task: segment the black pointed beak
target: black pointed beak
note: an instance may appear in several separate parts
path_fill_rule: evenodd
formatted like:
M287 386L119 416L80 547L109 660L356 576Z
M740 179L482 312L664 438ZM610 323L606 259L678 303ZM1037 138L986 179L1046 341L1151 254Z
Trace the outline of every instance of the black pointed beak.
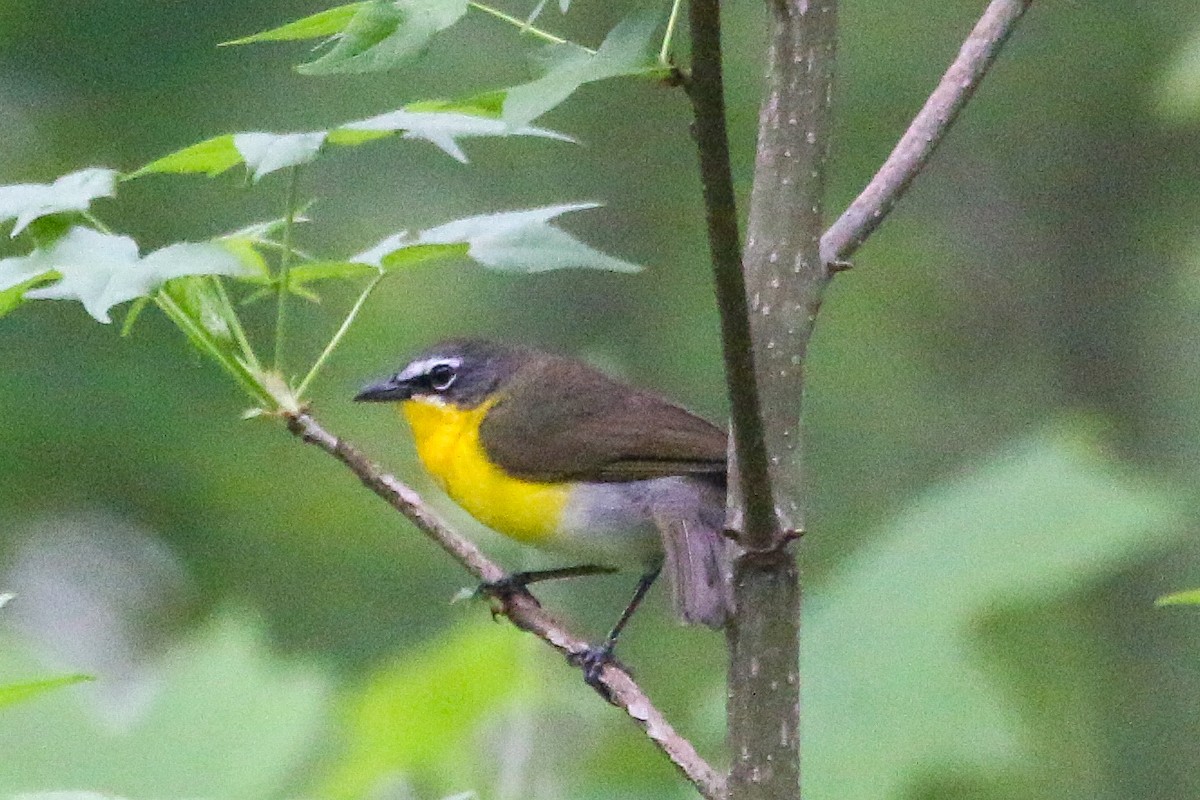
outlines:
M353 399L359 402L391 402L409 400L412 395L412 388L410 382L399 380L395 375L365 386Z

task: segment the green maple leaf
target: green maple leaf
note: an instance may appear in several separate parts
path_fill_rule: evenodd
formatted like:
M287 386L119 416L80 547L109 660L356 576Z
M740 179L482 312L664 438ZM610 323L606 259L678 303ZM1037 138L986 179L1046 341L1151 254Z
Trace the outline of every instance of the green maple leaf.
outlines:
M132 238L101 233L86 227L75 227L52 245L25 256L0 260L0 292L56 275L58 280L52 284L23 291L25 299L72 299L80 301L91 316L101 322L110 323L109 309L120 303L150 295L167 280L183 276L212 274L239 275L247 269L232 253L219 245L208 243L186 243L171 245L141 257Z
M90 206L91 201L101 197L111 197L114 193L117 171L101 168L89 168L60 177L51 184L23 184L0 186L0 223L15 219L12 236L16 236L36 219L58 213L86 211Z
M488 268L507 271L536 272L575 267L603 269L624 272L639 271L639 266L612 257L590 247L548 222L565 213L597 207L596 203L580 203L546 207L532 210L481 215L458 220L428 229L414 236L406 233L395 234L348 261L390 269L410 264L415 255L421 260L433 257L465 256Z

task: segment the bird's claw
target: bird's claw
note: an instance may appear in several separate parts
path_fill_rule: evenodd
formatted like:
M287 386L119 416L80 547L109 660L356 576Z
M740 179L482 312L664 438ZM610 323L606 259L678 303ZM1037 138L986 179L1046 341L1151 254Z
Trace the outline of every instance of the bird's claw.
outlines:
M590 646L580 652L569 654L567 658L569 663L582 669L585 683L595 690L601 697L611 704L616 704L610 689L600 680L605 666L610 664L628 674L629 670L613 655L613 643L607 643L600 646Z
M533 598L528 588L525 573L513 573L496 580L480 582L475 591L475 596L479 598L488 597L494 597L500 599L517 594L523 594Z

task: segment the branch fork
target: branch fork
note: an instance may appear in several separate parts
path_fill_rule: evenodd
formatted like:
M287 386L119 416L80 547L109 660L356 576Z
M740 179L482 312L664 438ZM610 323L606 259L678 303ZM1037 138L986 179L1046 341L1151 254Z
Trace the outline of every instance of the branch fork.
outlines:
M733 406L736 465L746 473L731 477L730 487L772 487L754 356L761 331L750 326L750 312L766 317L769 310L749 302L732 185L721 83L719 6L717 0L690 0L693 69L671 72L692 98L696 119L692 127L698 143L718 292L722 308L722 334ZM805 261L804 294L811 300L794 370L802 370L804 351L822 289L832 275L850 267L848 259L876 229L926 163L995 60L1002 46L1033 0L992 0L940 83L872 181L820 239L819 258ZM508 573L452 529L414 491L322 427L306 408L293 406L279 411L291 433L340 461L368 487L437 544L479 581L496 582ZM788 596L778 607L793 607L799 601L794 562L787 545L803 527L779 518L773 491L744 492L746 525L759 535L740 538L747 548L739 558L734 581L768 583L762 596ZM690 742L678 734L624 668L607 663L598 679L612 704L622 709L706 800L726 800L727 779L700 756ZM494 608L517 627L538 637L572 661L590 646L546 612L527 591L493 595ZM740 640L787 637L789 633L767 630L796 622L770 613L735 619L731 627L732 667L757 653L738 653ZM763 787L750 761L740 757L732 769L738 796L760 797ZM793 766L781 763L795 757L795 736L785 736L770 770L795 775ZM789 698L800 684L796 660L786 656L772 668L784 675ZM754 727L755 710L749 707L750 696L731 696L731 705ZM793 26L795 21L785 0L772 0L779 24ZM784 731L797 731L799 709L788 700ZM793 0L806 11L813 2L832 17L833 0ZM774 266L774 244L752 238L751 248L766 249L766 262ZM783 162L767 179L779 181L783 170L796 169L789 150ZM776 31L775 46L806 47L804 38L782 39ZM779 122L764 111L763 125ZM779 796L798 796L794 787ZM815 146L825 147L822 133ZM781 87L782 95L797 87Z

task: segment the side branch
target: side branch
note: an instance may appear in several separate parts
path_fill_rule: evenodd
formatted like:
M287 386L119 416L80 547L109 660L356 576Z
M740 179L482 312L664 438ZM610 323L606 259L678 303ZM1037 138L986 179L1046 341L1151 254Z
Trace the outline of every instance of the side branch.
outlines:
M289 431L302 440L317 447L337 459L359 478L363 484L403 515L480 581L496 581L506 576L504 569L489 559L473 544L456 533L428 506L414 490L382 470L353 447L327 431L306 411L283 414ZM651 740L707 800L723 800L725 793L724 780L695 750L689 741L678 734L626 671L608 663L603 670L599 681L607 689L612 703L625 711L644 731ZM572 634L540 607L530 594L513 593L499 600L502 612L516 627L533 634L569 658L584 653L589 644Z
M868 185L821 238L821 257L827 265L849 258L877 228L927 162L992 65L1010 34L1033 0L993 0L964 43L959 54L883 165Z

